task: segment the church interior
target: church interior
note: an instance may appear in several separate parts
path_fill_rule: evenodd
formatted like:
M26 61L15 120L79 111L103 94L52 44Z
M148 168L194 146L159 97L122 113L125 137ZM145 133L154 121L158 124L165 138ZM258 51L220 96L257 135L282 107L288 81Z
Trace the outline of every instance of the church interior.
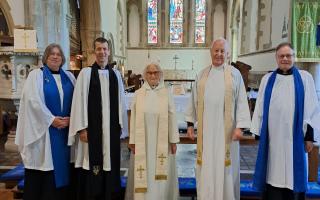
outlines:
M195 185L191 188L183 188L183 181L194 181L196 156L195 143L186 137L186 122L184 122L184 111L198 72L211 64L210 49L213 40L225 37L229 44L228 63L239 69L244 80L247 91L250 111L253 112L258 89L262 76L277 68L275 57L276 46L282 42L292 42L296 37L295 31L319 31L319 46L313 45L313 54L309 56L302 55L304 50L297 51L296 65L312 74L315 84L317 95L320 102L320 1L307 1L317 5L317 16L314 22L310 17L296 23L294 15L294 5L300 0L259 0L255 1L245 0L96 0L0 0L0 143L0 200L22 199L23 189L19 185L23 179L23 169L21 170L21 158L14 142L21 92L30 71L42 66L42 57L45 49L51 42L60 44L66 56L66 64L62 67L77 76L82 68L93 65L94 53L93 41L98 37L107 38L111 54L108 61L121 73L129 108L135 91L140 88L143 82L142 76L143 70L148 63L157 62L164 71L164 83L172 91L178 116L180 139L177 152L177 166L180 190L180 200L195 199ZM253 174L257 152L257 142L249 133L240 143L241 199L259 199L259 195L249 188ZM320 199L320 179L318 173L320 135L315 133L316 147L309 155L309 180L312 184L306 199ZM121 140L121 175L126 177L129 163L128 138ZM3 177L14 169L12 179ZM316 43L316 39L308 40Z

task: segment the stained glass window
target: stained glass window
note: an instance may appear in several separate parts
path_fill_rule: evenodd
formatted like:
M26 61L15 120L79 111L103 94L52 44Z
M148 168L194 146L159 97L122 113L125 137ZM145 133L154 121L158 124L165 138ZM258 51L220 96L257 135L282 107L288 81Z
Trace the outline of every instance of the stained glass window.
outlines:
M148 36L148 43L151 44L156 44L158 41L158 28L157 17L158 13L157 0L148 0Z
M206 8L205 3L206 5L206 0L195 0L195 43L204 43L205 41L205 28Z
M170 0L170 43L182 43L183 29L183 0Z

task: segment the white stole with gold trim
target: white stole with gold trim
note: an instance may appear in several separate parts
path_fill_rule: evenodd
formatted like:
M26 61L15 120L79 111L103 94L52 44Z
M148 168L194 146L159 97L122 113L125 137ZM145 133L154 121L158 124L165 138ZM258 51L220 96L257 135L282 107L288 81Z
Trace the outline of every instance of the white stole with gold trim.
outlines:
M135 150L134 179L135 193L143 193L147 192L147 176L146 145L145 114L145 103L146 89L147 88L143 87L136 92L136 107L135 140ZM157 91L159 95L159 105L153 105L159 107L158 128L157 142L156 161L155 180L167 180L168 168L168 109L169 105L168 98L168 90L163 87Z
M233 99L232 90L232 81L231 66L225 65L224 68L225 95L224 98L224 121L225 143L225 166L231 165L231 158L230 147L232 135L233 122L232 121L232 103ZM197 164L202 165L203 135L203 122L204 100L204 95L206 82L210 71L212 67L208 67L203 73L200 79L199 83L197 87L198 92L197 101L197 111L198 109L197 116L198 120L197 135Z

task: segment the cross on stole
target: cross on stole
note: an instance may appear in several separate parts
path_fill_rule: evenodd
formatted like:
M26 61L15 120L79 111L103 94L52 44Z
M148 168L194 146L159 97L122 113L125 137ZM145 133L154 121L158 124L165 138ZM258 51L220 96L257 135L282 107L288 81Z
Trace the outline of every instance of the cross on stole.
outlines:
M163 155L163 153L159 156L157 157L161 159L160 162L160 164L163 165L164 159L167 158L167 157Z
M140 165L138 169L137 170L139 173L140 178L139 176L140 180L142 177L142 173L145 169Z

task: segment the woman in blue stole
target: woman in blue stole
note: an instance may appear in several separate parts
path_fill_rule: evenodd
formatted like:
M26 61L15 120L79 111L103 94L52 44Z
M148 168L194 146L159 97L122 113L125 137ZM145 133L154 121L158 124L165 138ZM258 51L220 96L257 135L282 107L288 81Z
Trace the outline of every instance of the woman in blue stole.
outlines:
M70 148L67 144L68 137L69 121L75 78L71 73L63 70L62 67L65 63L66 59L60 45L56 44L50 44L45 50L42 61L44 66L39 69L34 69L29 75L25 83L21 98L18 120L16 143L19 148L25 168L24 200L56 200L71 199L70 174L70 154Z

